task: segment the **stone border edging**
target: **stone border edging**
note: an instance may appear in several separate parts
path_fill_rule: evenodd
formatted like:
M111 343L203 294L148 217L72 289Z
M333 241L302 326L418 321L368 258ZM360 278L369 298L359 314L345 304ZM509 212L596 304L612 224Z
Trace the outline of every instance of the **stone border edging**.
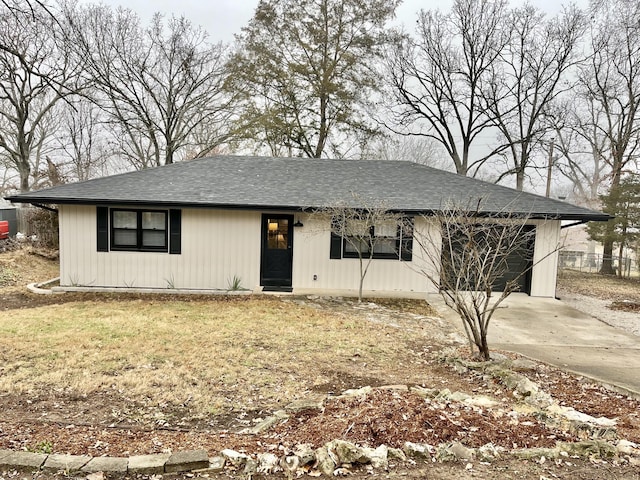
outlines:
M389 461L410 462L450 462L469 461L492 462L510 457L523 459L544 458L555 459L564 457L601 458L623 458L632 465L640 465L640 445L621 439L614 444L602 438L602 432L591 439L577 442L558 442L554 448L527 448L510 450L489 444L476 448L469 448L459 442L451 442L434 445L405 442L402 448L392 448L382 445L376 448L362 447L350 442L336 439L314 450L310 445L299 445L292 451L280 457L272 453L258 453L255 457L229 449L222 450L218 456L209 458L205 449L162 454L140 455L125 457L94 457L83 455L50 454L5 450L0 450L0 470L67 472L156 475L168 473L201 472L220 473L227 467L249 475L256 473L270 474L281 471L292 478L300 467L311 465L326 476L351 473L343 466L368 465L375 469L389 470ZM447 389L434 390L404 385L388 385L376 389L412 391L423 397L454 401L486 407L495 402L484 396L475 397L459 392L451 392ZM297 400L251 428L246 429L241 433L254 435L264 432L279 422L288 418L290 413L307 409L322 409L324 400ZM514 391L520 390L527 401L531 395L546 403L547 397L531 382L521 385L522 376L510 371L513 376L506 381ZM366 396L375 390L368 386L359 389L347 390L335 398ZM586 422L583 417L572 421L583 426ZM465 368L478 366L472 363Z
M210 460L206 450L183 451L170 454L142 455L126 457L94 457L83 455L49 454L7 450L0 450L0 470L11 469L21 471L31 471L35 470L95 473L100 472L146 474L178 473L210 468Z
M57 277L44 282L31 283L27 285L27 289L33 293L47 295L65 293L60 291L56 291L55 288L51 289L41 288L56 282L60 280L60 277Z

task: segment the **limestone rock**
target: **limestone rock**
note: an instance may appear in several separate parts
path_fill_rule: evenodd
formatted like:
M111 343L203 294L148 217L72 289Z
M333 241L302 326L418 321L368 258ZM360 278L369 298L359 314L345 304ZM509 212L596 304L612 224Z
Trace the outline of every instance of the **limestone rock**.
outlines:
M293 456L288 456L281 458L279 464L285 474L286 478L292 478L296 476L297 469L300 467L300 458L295 455L291 455Z
M439 390L435 389L426 388L418 386L412 386L410 389L411 392L415 393L420 396L426 398L435 398L440 392Z
M483 445L476 450L476 454L479 461L486 462L492 462L500 458L502 454L506 451L503 447L496 446L491 443Z
M377 469L381 469L388 470L388 447L385 445L380 445L377 449L369 448L362 448L363 453L368 462L373 468Z
M246 459L246 460L243 472L247 478L252 478L252 477L256 472L257 474L258 463L250 457Z
M311 463L315 462L316 458L315 456L315 452L311 444L300 444L295 447L293 453L299 458L300 466L307 465Z
M369 463L363 449L350 442L342 440L333 440L326 445L328 452L335 456L334 460L337 465L360 463L360 464Z
M244 466L249 458L247 455L230 449L225 449L220 452L223 457L232 465L237 468L244 467Z
M403 449L404 454L409 458L413 458L430 460L432 447L426 444L420 444L409 442L405 442Z
M547 448L525 448L521 449L512 451L512 455L518 458L527 460L537 458L556 458L559 456L559 452L557 449Z
M557 445L560 452L565 452L570 455L576 455L582 457L589 457L593 456L599 458L611 458L615 456L617 452L616 447L606 442L596 440L591 441L587 441L571 443L572 442L561 442Z
M317 461L317 465L321 472L328 476L333 476L333 473L336 467L336 464L329 454L327 447L321 447L315 450L315 457Z
M453 442L455 443L440 445L437 451L437 459L444 462L449 461L465 461L472 460L475 456L475 451L472 449L466 447L458 442Z
M370 394L373 390L371 386L367 386L357 389L351 389L344 391L340 397L355 397L366 396Z
M616 446L617 451L622 454L633 455L640 455L640 445L623 439L618 442Z
M257 457L258 464L257 471L259 473L270 474L275 472L277 468L278 464L278 458L275 454L269 453L260 453Z
M322 410L324 401L322 398L317 398L313 399L309 399L297 400L292 402L285 406L285 411L295 413L302 411L309 410Z
M404 451L398 448L390 448L389 447L387 456L390 461L392 459L404 462L408 461L407 460L407 456L406 456Z

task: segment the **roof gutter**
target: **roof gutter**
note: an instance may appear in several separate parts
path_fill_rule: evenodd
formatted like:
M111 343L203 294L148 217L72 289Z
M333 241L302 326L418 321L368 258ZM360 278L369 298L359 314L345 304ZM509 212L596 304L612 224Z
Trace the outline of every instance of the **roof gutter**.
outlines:
M569 224L563 225L561 225L561 229L569 228L575 226L585 224L589 222L589 220L581 220Z

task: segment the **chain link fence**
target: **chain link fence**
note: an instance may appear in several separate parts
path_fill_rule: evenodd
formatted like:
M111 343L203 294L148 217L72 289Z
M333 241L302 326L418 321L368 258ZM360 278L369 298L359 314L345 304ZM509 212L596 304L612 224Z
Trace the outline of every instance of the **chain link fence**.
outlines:
M559 261L558 265L560 270L565 269L570 269L584 272L595 273L599 272L602 266L603 256L602 254L584 252L580 251L563 250L559 252ZM621 260L618 256L614 256L612 260L613 267L616 273L626 277L636 277L640 275L638 262L635 258L629 257L623 257Z

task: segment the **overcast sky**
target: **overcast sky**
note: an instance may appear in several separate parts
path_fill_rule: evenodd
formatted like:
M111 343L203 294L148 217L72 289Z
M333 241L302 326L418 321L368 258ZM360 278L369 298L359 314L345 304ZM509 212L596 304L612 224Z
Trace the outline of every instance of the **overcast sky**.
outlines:
M194 23L205 28L213 41L231 41L234 34L239 32L252 16L259 0L215 0L207 2L200 0L155 0L151 3L147 0L103 0L103 3L115 6L125 6L136 12L145 22L155 12L179 16L184 15ZM416 13L421 9L439 8L443 10L449 10L452 0L405 0L397 12L397 22L405 25L407 30L412 30L416 17ZM551 14L556 14L567 1L559 0L530 0L530 3ZM588 0L575 0L576 4L584 9L588 4ZM526 0L511 0L511 6L517 6L524 4ZM84 0L85 3L95 3L90 0Z

